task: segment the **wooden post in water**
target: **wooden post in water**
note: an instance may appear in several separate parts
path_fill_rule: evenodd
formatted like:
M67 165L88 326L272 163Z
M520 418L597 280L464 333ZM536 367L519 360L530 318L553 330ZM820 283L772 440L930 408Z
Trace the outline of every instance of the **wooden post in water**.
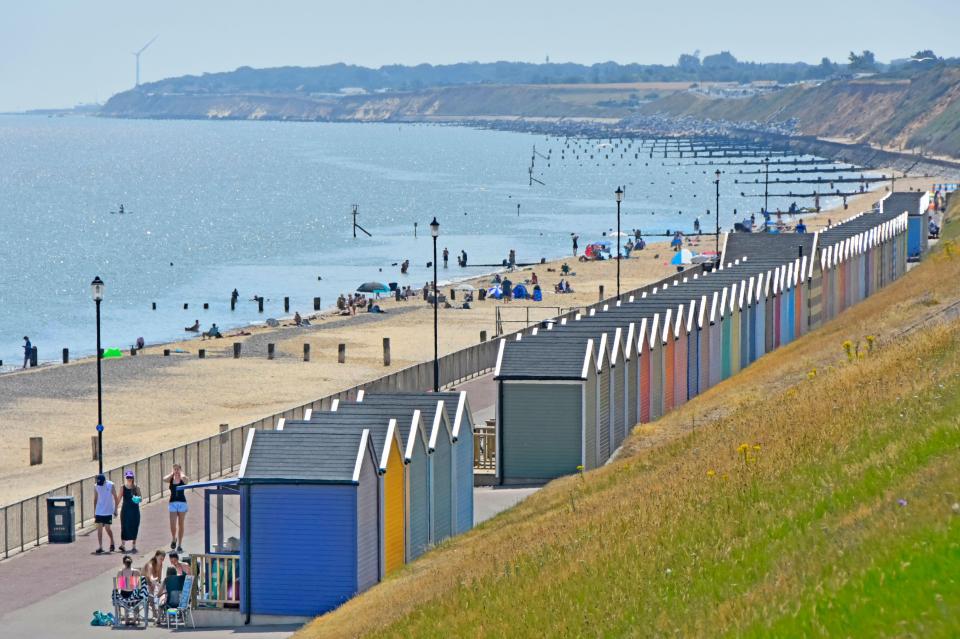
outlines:
M156 302L152 302L152 310L156 310Z
M391 352L390 337L383 337L383 356L384 366L390 366L391 360Z
M289 312L290 303L290 299L287 295L284 298L284 312L287 313Z
M273 343L268 343L267 346L267 356L268 360L272 360L274 359L275 349L275 344Z
M91 461L97 461L98 457L98 437L94 434L91 438L91 444L92 456Z
M313 300L313 307L314 311L320 311L321 307L321 298L319 297L314 297Z
M240 359L242 344L238 342L233 344L233 353L234 359Z
M263 313L264 307L264 299L262 296L258 296L258 311L259 313Z
M310 360L310 344L308 343L304 343L303 346L303 358L304 362L309 362Z
M36 367L38 364L38 348L35 346L33 346L31 351L30 358L30 367Z
M203 305L203 309L205 310L209 310L209 303L204 303Z
M43 442L42 437L29 437L30 453L30 466L42 464L43 460Z
M346 351L346 347L345 343L339 343L338 346L338 363L342 364L345 363Z
M198 355L199 359L205 359L205 349L199 349L198 351Z
M62 362L65 364L69 363L69 348L63 348L62 351Z
M183 305L183 309L186 310L188 310L188 303L184 303Z

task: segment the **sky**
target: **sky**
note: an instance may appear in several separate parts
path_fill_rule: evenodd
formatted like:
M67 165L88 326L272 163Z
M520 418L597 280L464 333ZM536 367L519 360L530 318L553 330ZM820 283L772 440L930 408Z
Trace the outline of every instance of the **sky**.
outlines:
M804 2L687 0L662 1L485 0L469 2L457 0L350 0L346 2L287 0L87 0L4 0L0 5L0 112L65 106L103 100L134 85L135 67L133 53L157 34L157 40L141 57L141 82L173 76L231 70L238 67L307 66L342 62L375 67L386 64L451 63L465 61L541 61L590 63L606 61L673 64L680 54L700 50L703 55L729 49L739 60L818 62L824 56L843 61L850 50L871 49L880 61L907 56L920 49L931 48L940 56L960 56L960 39L936 36L935 28L958 23L960 4L957 0L808 0Z

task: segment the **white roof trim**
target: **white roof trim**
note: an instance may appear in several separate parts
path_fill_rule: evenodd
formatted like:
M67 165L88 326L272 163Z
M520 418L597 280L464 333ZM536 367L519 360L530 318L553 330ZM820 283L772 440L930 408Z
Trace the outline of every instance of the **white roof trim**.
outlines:
M248 432L238 476L240 479L244 478L256 430L251 428Z
M648 340L648 345L651 350L659 340L659 333L658 329L659 319L659 312L655 313L651 322Z
M387 472L390 452L392 446L397 437L396 432L396 418L390 418L388 425L388 430L386 436L387 439L382 450L381 459L379 463L380 473L382 474Z
M710 324L714 324L717 318L716 314L720 292L716 291L715 290L712 294L711 299L709 319Z
M460 438L460 429L463 422L463 418L466 411L467 395L466 391L459 391L459 397L455 416L454 427L452 435L454 443Z
M360 389L357 394L356 402L362 402L365 396L365 391L364 389Z
M414 446L416 442L420 424L422 418L420 409L415 409L412 418L410 425L406 448L403 455L405 463L408 463L413 458Z
M352 478L353 482L359 482L363 459L364 455L366 455L368 451L370 433L369 429L363 429L361 436L361 440Z
M285 422L285 418L280 418L277 423L275 430L280 431L284 430Z
M721 291L720 308L719 306L720 315L718 319L722 319L725 314L726 316L727 302L728 290L729 286L724 286Z
M661 345L667 342L670 331L672 314L672 309L668 308L665 313L664 318L664 322L661 331L661 335L657 337L659 337L661 341Z
M311 419L312 415L312 408L306 408L304 411L303 419L304 421L308 421Z
M746 280L741 280L739 287L739 293L737 301L737 308L742 309L744 305L745 296L747 287Z
M330 407L331 412L336 412L339 406L340 401L339 398L336 398L331 401L331 409Z
M641 299L645 299L647 296L647 292L645 291L641 293Z
M686 331L688 333L692 332L693 326L694 321L696 317L695 308L696 310L696 300L691 300L689 304L689 308L687 314Z
M751 276L748 281L747 296L747 304L752 305L755 300L754 288L755 282L755 277Z
M494 376L499 376L503 357L504 353L506 340L505 338L501 338L498 350L495 367Z
M623 349L623 345L621 341L622 335L622 327L616 327L613 340L615 345L611 359L611 363L616 366L621 358L617 356L622 355Z
M698 317L697 322L698 328L703 328L704 321L706 314L707 300L707 296L705 294L701 296L698 312Z
M532 328L531 333L532 336L537 336L539 327L537 326L536 326Z
M812 258L816 255L819 237L819 231L813 234L813 241L811 253L810 266L809 273L806 277L812 277L813 273L814 265L814 261Z
M436 450L437 441L442 423L444 400L438 400L436 412L433 423L431 427L431 434L429 440L428 449L431 453Z
M730 288L730 294L728 299L729 305L729 310L731 314L735 307L737 296L738 287L739 283L734 281Z
M684 304L680 304L678 307L677 313L675 318L673 331L675 339L679 338L681 329L683 326Z
M607 332L601 333L598 351L597 364L598 371L603 364L604 364L605 358L608 354L609 347L607 337Z
M589 366L591 357L593 352L593 338L589 338L587 341L582 369L581 373L581 377L585 379L588 377Z

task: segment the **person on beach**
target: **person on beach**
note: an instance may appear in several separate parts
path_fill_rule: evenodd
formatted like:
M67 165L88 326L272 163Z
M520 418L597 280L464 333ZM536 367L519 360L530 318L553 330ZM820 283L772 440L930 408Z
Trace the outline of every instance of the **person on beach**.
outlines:
M109 552L115 552L115 546L112 525L113 517L117 515L117 509L120 499L113 483L107 479L103 473L96 475L94 491L94 512L98 543L98 548L94 554L103 554L103 533L105 529L110 542Z
M696 217L693 224L693 228L695 233L701 233L701 228L700 221L699 217Z
M172 538L170 547L177 552L182 552L182 541L184 536L185 520L188 509L188 505L185 493L177 488L186 485L188 478L183 473L180 464L174 464L170 473L163 478L163 482L169 482L170 499L168 508L169 512L170 529Z
M537 275L536 272L532 272L531 280L530 281L532 286L536 286L539 284L539 280Z
M443 268L448 268L449 251L447 247L446 246L443 250L442 254L443 264Z
M184 331L191 332L199 332L200 328L200 324L198 319L196 320L195 320L194 324L188 327L185 327Z
M300 326L302 325L302 319L298 311L296 311L293 320L295 325L299 327Z
M572 240L573 256L577 256L578 250L578 244L579 236L578 236L574 234L572 238Z
M401 264L401 274L407 274L409 267L409 259L405 259Z
M467 253L464 249L461 252L461 267L466 268L468 263L467 260Z
M120 512L121 530L121 543L119 549L122 553L127 553L126 542L131 542L131 553L137 553L136 542L140 524L140 512L141 492L135 481L135 475L133 470L126 470L124 474L124 484L121 494L122 507Z
M134 591L133 584L134 578L138 578L142 575L139 570L132 568L132 559L129 555L125 555L122 560L122 567L116 575L118 590L121 597L128 598L132 595Z
M27 368L30 362L32 353L32 344L28 336L23 337L24 343L24 354L23 369Z
M162 578L163 560L167 554L162 550L156 550L152 558L147 561L141 572L146 581L152 595L158 594Z
M795 228L795 232L801 234L803 234L807 232L807 228L802 219L800 220L799 220Z
M568 263L564 262L561 267L561 271L564 276L570 275L569 274L571 269Z

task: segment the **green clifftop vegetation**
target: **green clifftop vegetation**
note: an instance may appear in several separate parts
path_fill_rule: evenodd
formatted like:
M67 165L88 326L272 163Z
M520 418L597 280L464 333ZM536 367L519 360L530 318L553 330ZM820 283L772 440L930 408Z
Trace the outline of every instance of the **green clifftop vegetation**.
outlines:
M379 585L302 629L297 638L340 637L803 636L899 636L954 637L960 635L960 376L960 320L918 325L960 300L957 201L939 250L901 279L818 329L770 355L656 422L636 427L619 458L601 469L555 481L514 508L428 553Z

